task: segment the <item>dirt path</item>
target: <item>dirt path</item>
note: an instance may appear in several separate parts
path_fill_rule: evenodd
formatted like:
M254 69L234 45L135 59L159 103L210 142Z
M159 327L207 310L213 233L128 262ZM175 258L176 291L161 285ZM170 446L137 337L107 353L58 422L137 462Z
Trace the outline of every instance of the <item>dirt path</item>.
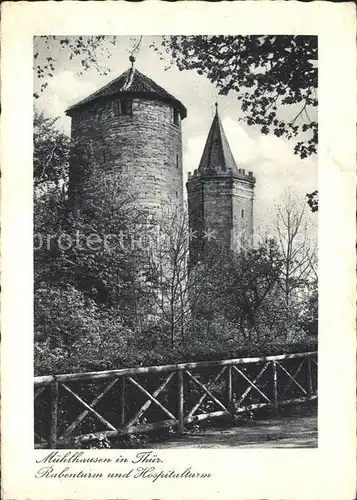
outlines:
M310 448L317 447L317 413L316 412L306 415L299 415L279 417L248 423L238 427L226 428L215 427L190 434L188 433L180 437L175 437L164 442L158 443L151 443L149 448L224 448L229 447L252 448Z

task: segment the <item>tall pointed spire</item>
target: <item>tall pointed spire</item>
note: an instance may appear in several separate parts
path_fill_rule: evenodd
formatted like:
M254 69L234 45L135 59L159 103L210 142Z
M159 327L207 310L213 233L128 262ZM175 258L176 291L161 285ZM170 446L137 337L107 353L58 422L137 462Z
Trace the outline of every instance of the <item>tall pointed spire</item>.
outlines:
M207 139L198 169L201 174L212 174L214 171L219 170L226 172L231 171L233 175L238 173L238 170L220 119L218 111L218 103L215 103L216 111Z

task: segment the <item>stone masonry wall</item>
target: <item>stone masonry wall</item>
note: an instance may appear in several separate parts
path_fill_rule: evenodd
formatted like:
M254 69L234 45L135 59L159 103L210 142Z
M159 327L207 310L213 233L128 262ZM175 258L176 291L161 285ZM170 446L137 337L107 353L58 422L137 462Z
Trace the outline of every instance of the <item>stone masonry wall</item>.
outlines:
M165 204L181 207L183 202L182 155L181 123L175 126L173 117L174 111L172 106L163 102L145 99L133 98L133 115L123 115L119 113L119 99L94 103L89 107L75 111L72 117L72 138L77 142L78 156L71 161L70 176L70 195L77 206L83 206L86 202L85 191L89 181L93 184L90 171L94 163L96 168L96 175L109 176L120 173L120 179L129 187L137 205L153 214Z
M197 181L187 182L188 202L188 213L190 233L190 260L193 265L196 263L202 253L203 246L204 224L204 215L203 192L203 186L201 182Z
M238 250L240 245L246 246L247 245L250 247L252 243L253 231L253 206L254 192L252 184L234 178L232 190L232 208L233 224L232 243L233 249Z
M253 233L253 204L254 190L252 182L242 180L231 177L215 177L205 178L195 177L187 182L189 217L189 222L191 233L191 260L193 265L201 258L210 241L216 241L218 245L230 249L239 250L240 244L251 244Z
M212 178L204 181L204 223L205 229L208 234L206 239L210 239L212 232L212 237L217 241L220 246L224 246L226 248L230 248L231 242L231 232L233 227L232 212L232 179L226 178Z

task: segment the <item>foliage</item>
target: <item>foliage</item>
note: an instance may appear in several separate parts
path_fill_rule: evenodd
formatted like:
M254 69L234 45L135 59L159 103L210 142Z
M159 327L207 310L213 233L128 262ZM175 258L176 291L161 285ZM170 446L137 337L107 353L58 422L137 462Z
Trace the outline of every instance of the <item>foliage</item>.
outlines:
M87 202L73 210L73 200L67 192L67 162L70 154L68 142L64 143L55 125L42 116L38 122L51 132L38 137L34 150L37 171L41 173L47 161L47 143L63 152L48 170L34 201L35 250L34 254L35 298L35 369L37 374L107 369L129 366L161 364L192 360L205 360L251 354L277 353L293 342L308 343L308 337L317 327L317 276L302 283L310 288L307 294L300 292L287 303L281 283L287 255L282 245L271 239L258 247L226 255L219 246L212 245L205 261L191 269L189 259L189 234L186 215L178 212L167 213L153 224L135 205L135 193L130 194L124 180L115 174L102 175L93 155L87 155L89 174L82 186ZM304 265L304 254L298 252L292 258ZM141 244L132 246L129 235ZM141 237L147 230L149 239L145 242Z
M203 321L207 329L207 334L211 327L215 329L232 331L231 337L233 341L247 341L251 343L255 334L259 337L260 333L258 318L263 304L276 285L280 274L281 262L281 257L277 249L276 243L272 240L261 245L257 248L243 249L238 253L225 257L220 257L220 265L211 270L210 280L204 286L205 292L202 296L202 300L198 303L194 313L198 321ZM221 328L217 325L217 318L220 318Z
M281 261L275 242L272 240L261 246L256 249L243 250L233 259L229 274L231 278L228 282L227 290L228 294L228 310L232 312L232 319L238 323L243 332L245 325L250 333L254 329L259 336L259 328L256 322L257 314L269 293L277 282L280 273Z
M318 125L316 117L318 77L317 61L318 53L317 36L292 36L288 35L252 36L197 35L193 36L165 36L162 43L163 49L180 70L195 70L198 74L206 76L208 80L216 85L220 94L225 95L234 91L240 104L242 116L238 119L244 120L247 125L259 127L261 133L294 139L294 152L303 159L317 153L318 133ZM318 209L318 193L307 193L308 203L314 213ZM154 49L162 54L162 48L153 44Z
M118 306L120 302L124 311L128 306L135 282L139 277L140 267L137 255L133 252L129 241L124 241L127 236L135 230L136 226L141 220L141 215L133 203L133 195L129 196L126 184L116 175L104 177L97 172L98 166L93 163L90 179L86 184L86 194L87 204L74 213L68 200L59 188L48 189L35 199L34 214L35 238L35 274L37 283L50 278L52 283L63 286L68 283L94 300L111 306Z
M171 220L170 224L172 240L160 249L166 249L160 264L146 261L147 253L132 255L116 249L111 252L93 251L85 246L81 248L42 250L35 252L35 293L36 369L38 373L108 369L123 366L152 365L197 360L216 359L250 353L255 354L283 350L287 342L306 341L308 327L302 323L301 307L292 302L287 306L278 283L282 259L275 242L271 241L256 249L245 250L233 257L214 259L215 265L207 263L195 272L189 272L186 257L178 264L174 250L178 248ZM45 201L41 216L37 216L44 231L50 222L57 223L58 231L80 226L83 235L94 226L100 231L106 231L102 222L90 219L86 230L84 215L71 220L65 206L58 206L52 217ZM180 275L187 276L183 288L179 291ZM115 219L107 219L109 228Z
M310 335L317 337L318 331L318 292L317 281L311 285L310 293L307 299L304 304L303 313L301 316L300 321L301 328Z
M113 367L123 362L130 364L136 361L129 356L129 342L133 325L138 328L138 304L147 299L145 293L138 294L140 271L139 252L133 252L131 246L122 241L122 236L128 233L140 221L140 214L128 196L126 186L115 177L95 176L95 170L91 181L96 185L86 184L88 205L74 213L66 195L59 182L44 182L45 188L34 198L34 249L35 299L35 344L36 371L77 370L102 367ZM35 152L39 168L46 159L45 155L38 154L38 143ZM61 143L61 138L54 132L53 137ZM71 154L66 150L66 158Z
M35 110L34 114L33 131L34 150L33 163L33 174L35 190L41 190L60 187L67 183L68 176L70 145L70 141L69 137L56 127L57 118L52 119Z
M152 44L153 49L160 52L166 51L181 70L194 70L204 75L212 82L216 84L221 94L226 95L233 90L241 104L242 118L249 126L258 126L262 134L274 134L278 137L299 138L294 144L294 152L304 158L316 153L318 137L318 126L315 118L316 112L310 113L317 105L317 87L318 81L317 58L317 36L290 36L286 35L256 36L201 36L167 36L162 38L162 45ZM53 77L59 58L65 58L79 66L78 76L93 68L102 75L106 75L111 71L107 62L112 56L111 48L120 42L118 36L43 36L35 38L34 69L40 88L33 94L36 99L48 85L49 79ZM308 193L308 202L313 212L318 211L317 192ZM133 40L132 54L138 51L142 40Z
M311 193L307 193L306 195L308 199L308 204L310 207L312 212L314 212L318 211L318 191L316 190Z
M70 371L79 371L103 369L112 369L135 362L132 356L129 345L132 333L128 328L123 325L118 310L100 307L93 300L89 299L81 292L70 286L62 288L44 285L35 291L35 347L36 373L56 373Z
M198 36L176 36L164 37L163 46L180 70L196 70L198 74L203 74L216 85L221 95L226 95L232 91L236 92L238 99L241 103L243 118L248 125L258 125L262 134L274 133L278 137L284 136L289 139L302 135L306 137L295 145L294 152L304 158L316 152L318 133L316 120L310 120L309 109L317 106L317 36L226 36L200 35ZM288 119L281 114L282 110L293 111L292 119Z
M109 72L107 65L103 65L98 62L99 57L110 59L111 55L108 44L115 45L117 42L117 36L110 36L99 35L95 36L80 36L76 37L70 36L43 36L35 38L34 69L37 78L42 81L40 88L41 93L48 85L48 78L52 78L56 68L57 60L54 55L65 57L70 61L76 62L81 68L78 72L79 75L93 67L102 75L106 76ZM35 92L34 97L38 98L39 94ZM41 54L38 47L41 46Z

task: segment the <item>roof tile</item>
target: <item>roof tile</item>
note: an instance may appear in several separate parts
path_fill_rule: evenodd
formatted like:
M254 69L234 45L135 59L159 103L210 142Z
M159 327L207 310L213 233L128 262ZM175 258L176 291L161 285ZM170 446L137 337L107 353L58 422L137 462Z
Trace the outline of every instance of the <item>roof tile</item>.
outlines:
M112 96L131 96L136 95L144 97L148 97L170 103L180 111L182 118L186 118L187 111L184 105L178 100L164 89L157 84L151 79L137 70L136 68L132 67L118 77L90 95L67 109L66 113L70 115L74 110L100 99Z
M198 169L201 174L208 174L212 173L218 168L223 171L232 171L233 174L238 174L238 170L226 136L218 113L217 111L212 123Z

